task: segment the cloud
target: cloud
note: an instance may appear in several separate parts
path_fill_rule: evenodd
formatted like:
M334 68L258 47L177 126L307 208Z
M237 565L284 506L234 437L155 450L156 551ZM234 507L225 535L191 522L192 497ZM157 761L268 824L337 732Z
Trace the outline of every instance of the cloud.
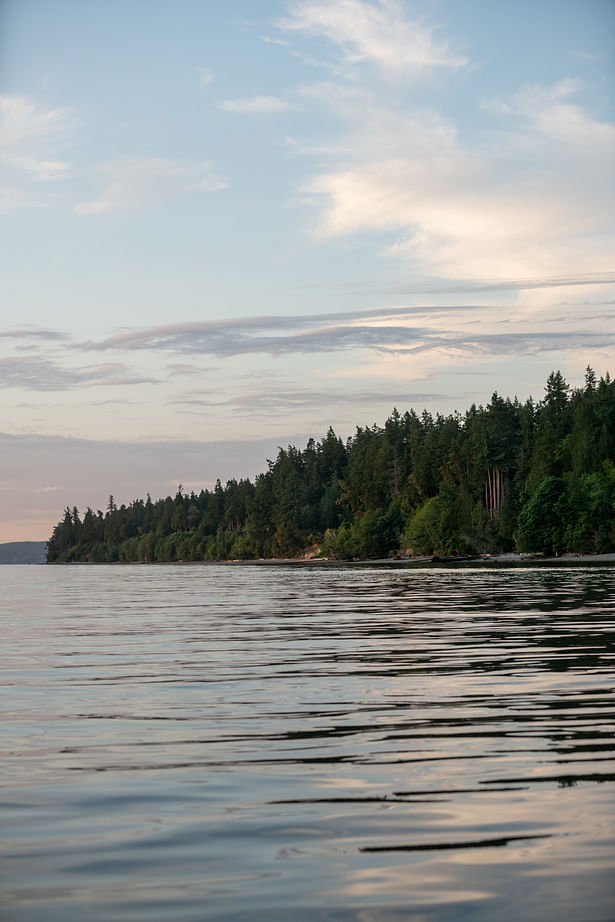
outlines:
M278 21L277 25L283 31L300 33L325 39L340 50L346 63L353 65L367 62L375 65L387 76L396 78L407 77L414 79L436 68L458 68L467 65L467 59L452 54L445 42L435 42L433 28L406 18L401 5L395 0L379 0L373 3L362 0L301 0L292 5L289 15Z
M277 45L283 47L288 48L290 44L289 42L283 39L269 35L262 35L261 39L264 43Z
M395 317L405 317L444 310L448 313L467 308L459 306L444 307L427 307L379 308L359 311L292 316L257 316L205 322L171 324L128 332L121 332L99 341L88 341L76 344L75 348L90 350L166 350L177 353L210 354L226 357L247 352L274 352L293 341L300 345L298 351L312 351L309 339L331 333L333 337L343 338L346 327L358 337L374 328L357 326L357 321ZM322 328L315 333L307 332L313 326ZM292 330L290 334L282 335L283 330ZM343 321L333 325L330 321Z
M442 398L443 394L427 393L396 392L389 390L354 390L329 388L325 391L319 391L306 388L293 388L286 384L268 388L259 392L252 388L247 392L231 396L225 395L218 398L208 392L193 392L175 397L167 402L167 405L185 407L191 410L200 408L224 407L235 415L258 414L268 415L274 412L286 413L293 410L316 409L325 405L329 407L353 404L360 406L385 406L392 408L395 404L404 405L423 403Z
M322 239L372 232L394 234L389 252L408 261L418 275L466 280L483 277L499 279L564 275L572 270L576 274L604 272L612 263L613 242L615 126L597 121L568 100L579 84L567 79L551 87L528 87L510 99L489 104L495 120L505 115L504 126L495 121L483 133L479 147L463 143L454 124L431 112L390 111L364 97L362 105L345 102L350 133L327 159L334 164L313 176L302 191L319 213L317 231Z
M16 328L8 330L0 330L0 338L22 340L40 340L49 342L58 341L64 341L70 338L68 334L55 330L46 329L32 326L25 326L27 327Z
M594 53L581 49L572 51L573 56L587 61L596 61L600 60L601 55Z
M80 215L90 215L104 212L117 207L141 207L160 201L167 200L190 191L216 191L227 187L226 182L214 174L211 163L139 157L126 157L108 162L98 169L107 178L107 182L98 198L78 205L74 209Z
M582 81L571 78L565 78L551 85L534 84L526 86L515 94L510 99L498 98L484 99L481 103L482 108L507 116L512 114L528 116L532 114L539 115L547 108L576 93L583 88Z
M442 66L459 67L469 63L436 39L433 28L409 20L397 0L296 0L288 16L277 23L286 34L327 40L337 67L345 65L352 80L335 80L304 87L299 91L305 103L328 109L342 126L338 138L308 144L293 142L293 149L321 162L299 189L303 202L313 208L315 237L323 242L360 234L377 235L381 253L405 261L415 277L471 281L481 277L495 284L513 279L558 277L567 274L595 276L611 267L615 239L612 216L615 211L615 125L595 119L575 100L585 88L582 82L568 76L547 85L528 85L506 98L479 101L482 117L479 133L474 128L475 112L469 115L470 132L465 133L464 110L458 106L459 122L434 111L413 106L411 99L391 90L404 88L404 77L414 78ZM396 82L384 85L357 65L369 63Z
M274 355L293 353L312 353L352 348L381 348L419 336L421 332L402 326L384 328L358 325L336 325L313 331L300 330L284 335L277 332L266 336L252 321L246 321L245 329L225 323L185 324L155 328L132 334L118 334L102 342L85 344L91 349L148 349L161 350L184 354L198 354L211 355L223 358L239 355L264 353ZM281 326L287 325L282 319Z
M329 353L343 351L369 351L401 355L442 352L459 355L514 355L550 352L565 348L592 349L615 344L615 329L612 334L580 327L577 307L572 305L567 316L560 307L551 318L544 313L539 326L528 324L527 319L502 318L501 307L485 304L397 308L295 317L258 317L215 322L175 324L116 334L102 341L82 343L79 348L99 350L151 350L187 355L207 355L222 358L251 354L288 355ZM504 323L510 328L502 332Z
M483 306L456 305L393 306L342 312L331 312L319 314L256 316L202 322L170 324L144 329L117 333L103 340L77 343L74 348L90 350L123 349L131 350L146 348L158 349L175 348L175 344L184 341L188 343L197 339L207 344L207 337L219 338L228 332L231 337L238 334L255 335L264 330L302 329L337 321L350 324L358 320L378 319L444 313L448 314L472 309L481 310Z
M213 73L209 68L203 67L199 67L198 70L199 78L199 82L202 89L208 86L212 83L214 78Z
M67 168L67 164L54 161L43 160L29 153L24 153L23 149L42 140L46 143L50 143L50 138L65 130L70 110L63 108L45 109L24 97L0 94L0 155L5 163L12 163L40 178L47 179L52 175Z
M615 283L615 272L605 272L601 273L590 273L547 278L489 279L470 279L465 282L453 281L445 284L432 282L422 284L400 285L390 286L387 291L394 294L457 294L467 292L507 291L525 291L539 289L553 289L563 287L569 287L603 285L611 285Z
M118 385L151 383L156 379L132 376L127 372L126 366L120 363L109 363L72 369L63 367L51 360L29 357L0 357L0 387L50 391L59 391L72 389L78 387L90 387L104 385Z
M201 376L205 370L202 368L195 365L191 365L182 363L176 363L166 366L166 371L169 378L181 376Z
M274 96L265 96L260 95L244 99L226 100L220 103L220 108L227 111L250 114L272 114L289 108L288 103Z
M43 191L43 187L51 181L64 178L70 171L70 163L50 156L62 146L68 128L70 113L67 108L46 108L22 96L2 94L0 98L0 166L5 177L5 183L0 189L0 207L4 210L17 207L39 207L49 202L49 191Z

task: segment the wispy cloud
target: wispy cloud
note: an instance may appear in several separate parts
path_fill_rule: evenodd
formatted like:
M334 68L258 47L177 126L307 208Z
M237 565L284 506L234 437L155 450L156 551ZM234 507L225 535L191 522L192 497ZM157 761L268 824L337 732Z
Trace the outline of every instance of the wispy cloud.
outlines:
M198 70L199 81L201 88L205 88L209 86L213 81L214 77L213 72L209 68L203 67L199 67Z
M470 279L466 281L452 281L444 284L435 282L428 282L421 284L401 284L389 286L386 291L393 294L450 294L473 293L495 291L528 291L538 289L553 289L564 287L607 285L615 285L615 272L606 271L546 278L486 279Z
M258 95L252 97L240 99L232 99L226 100L220 103L220 108L227 111L249 114L271 114L282 111L289 108L289 104L283 100L275 96L268 96Z
M264 43L277 45L285 48L289 47L289 42L283 39L269 35L262 35L261 39Z
M377 0L373 3L362 0L300 0L292 5L289 14L276 23L282 31L299 33L325 39L340 50L346 62L353 65L366 62L376 64L386 76L415 78L436 68L458 68L467 65L467 59L451 52L446 42L435 40L433 28L405 16L402 5L394 0Z
M467 281L486 276L496 283L518 278L606 273L611 266L615 239L612 216L615 211L615 125L595 119L578 101L585 88L583 82L567 75L549 84L526 86L505 98L478 101L482 120L480 133L464 131L465 110L458 108L456 119L417 105L399 91L409 80L445 68L461 68L470 62L449 47L430 25L409 18L406 7L395 0L297 0L277 24L285 38L296 36L312 39L312 47L328 47L333 79L303 87L298 91L306 106L321 107L340 125L339 135L309 143L293 142L293 149L320 162L300 188L303 203L313 208L315 237L321 241L361 234L377 234L381 252L407 262L416 278ZM394 78L390 84L378 80L378 75Z
M64 178L71 170L68 162L52 157L63 145L71 114L67 108L46 108L25 97L5 94L0 96L0 163L4 176L4 183L0 190L0 207L41 206L48 202L49 190L43 191L43 185L53 180Z
M272 343L281 339L280 332L287 330L294 331L289 335L299 337L305 342L306 332L314 327L341 330L346 327L359 330L355 323L368 320L379 321L393 317L405 318L418 314L423 315L442 312L449 314L459 310L469 310L466 305L452 305L444 308L440 306L389 308L380 308L354 311L304 315L261 316L203 322L171 324L140 330L117 333L103 340L78 343L74 348L89 350L132 350L150 349L176 352L222 354L235 354L235 349L228 349L234 344L239 355L251 343L247 351L269 351Z
M24 97L18 96L0 95L0 155L3 161L18 167L40 179L49 179L68 169L68 164L61 161L43 159L30 151L30 147L42 143L48 146L66 128L69 112L67 108L56 108L46 109Z
M117 207L141 207L172 198L190 191L207 192L227 188L227 183L214 173L212 163L138 157L124 157L104 164L98 171L107 179L106 184L97 198L77 205L75 210L78 214L87 215L101 213Z
M509 98L488 98L481 101L481 108L504 115L540 116L545 110L575 94L583 87L582 81L571 78L565 78L551 85L536 84L526 86Z
M32 326L23 327L4 330L0 330L0 338L6 339L44 341L50 342L57 341L65 341L69 339L68 334L64 332Z
M105 385L119 385L151 383L156 379L131 375L125 365L118 363L111 363L75 368L67 368L52 360L30 357L0 357L0 387L32 390L55 391L69 390L78 387L91 387Z
M433 308L395 308L335 315L245 318L229 321L168 325L134 332L120 333L101 341L80 344L85 349L129 351L149 350L188 355L208 355L220 358L251 354L287 355L329 353L343 351L366 351L403 355L440 351L460 355L511 355L534 354L572 347L588 349L615 344L615 333L580 328L578 322L545 316L539 326L501 320L499 309L488 305ZM490 312L491 316L479 322L484 312ZM454 321L455 314L460 314L459 322ZM509 329L501 330L505 322Z
M378 327L355 325L336 325L313 331L300 330L286 335L278 334L263 335L262 329L247 321L245 330L225 324L182 325L157 328L135 334L117 335L105 341L90 344L90 348L134 350L154 349L186 354L202 354L226 358L235 355L264 353L274 355L293 353L313 353L352 348L381 348L421 337L421 331L400 326Z
M436 393L420 393L408 390L402 392L375 388L368 390L341 388L330 388L325 391L306 388L293 388L286 384L268 388L260 391L254 389L230 396L226 394L216 395L209 392L196 391L174 397L168 401L168 405L187 408L191 411L200 409L226 408L235 415L261 414L267 415L277 411L284 413L294 410L315 409L320 408L325 404L330 406L354 404L360 406L386 406L391 409L394 405L423 405L444 395Z
M587 61L596 61L600 59L600 55L596 53L593 53L583 49L579 49L572 52L573 56Z
M340 145L338 154L328 154L329 168L316 174L304 187L306 198L319 212L317 231L324 239L366 232L387 232L394 237L388 252L408 260L418 275L454 279L485 277L500 279L563 275L573 267L576 273L599 273L611 268L614 239L611 217L615 211L612 164L615 157L615 126L592 119L582 108L568 99L579 87L575 81L565 80L551 87L529 87L509 99L490 103L494 121L478 146L470 147L461 140L454 124L433 113L387 109L365 97L362 104L344 101L349 133ZM507 117L504 126L496 121L503 114Z
M176 363L166 366L165 370L170 378L176 377L193 376L200 376L204 373L205 369L196 366L183 363Z

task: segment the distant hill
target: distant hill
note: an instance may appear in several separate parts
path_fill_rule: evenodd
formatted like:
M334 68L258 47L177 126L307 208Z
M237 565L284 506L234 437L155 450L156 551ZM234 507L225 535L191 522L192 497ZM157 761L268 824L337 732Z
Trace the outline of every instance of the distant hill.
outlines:
M46 541L23 541L21 542L12 542L0 544L0 564L42 564L46 562Z

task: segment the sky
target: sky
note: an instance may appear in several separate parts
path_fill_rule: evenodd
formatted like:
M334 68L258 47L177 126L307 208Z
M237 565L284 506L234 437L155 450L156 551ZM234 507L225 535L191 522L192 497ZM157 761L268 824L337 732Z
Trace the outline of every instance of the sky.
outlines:
M0 0L0 541L47 539L66 505L104 510L110 493L118 503L204 487L264 471L279 447L322 437L330 425L345 440L359 426L382 424L393 409L447 413L490 401L492 393L541 400L548 374L558 368L572 387L581 385L586 367L615 374L615 4L610 0L430 0Z

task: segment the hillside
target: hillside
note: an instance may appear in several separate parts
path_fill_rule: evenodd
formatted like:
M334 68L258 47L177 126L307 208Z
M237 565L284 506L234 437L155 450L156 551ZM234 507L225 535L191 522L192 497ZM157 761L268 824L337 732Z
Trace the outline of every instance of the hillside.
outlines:
M24 541L22 542L10 542L0 544L0 564L40 564L45 563L46 557L47 542L43 541Z

